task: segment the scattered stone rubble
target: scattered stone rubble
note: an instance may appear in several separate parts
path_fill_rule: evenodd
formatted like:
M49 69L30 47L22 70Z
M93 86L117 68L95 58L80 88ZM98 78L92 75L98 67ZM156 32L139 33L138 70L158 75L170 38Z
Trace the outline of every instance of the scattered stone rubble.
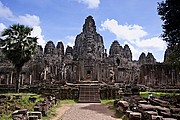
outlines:
M160 99L155 97L150 97L152 98L148 100L140 97L141 96L135 95L131 95L133 96L124 96L122 99L124 100L115 100L114 102L114 106L117 107L117 112L120 112L126 115L129 119L130 120L179 120L180 118L180 107L176 106L176 104L170 104L168 101ZM172 98L170 99L174 99L176 98ZM180 102L179 100L178 104Z
M57 99L55 97L49 96L45 97L44 101L40 102L36 102L36 98L34 97L29 97L29 101L33 102L35 103L34 110L35 111L28 111L27 109L21 108L21 106L17 104L19 100L20 101L22 97L23 96L17 96L17 95L10 98L10 96L0 95L0 115L8 113L12 113L12 119L15 120L38 120L42 119L42 116L48 116L50 108L56 105L57 103Z

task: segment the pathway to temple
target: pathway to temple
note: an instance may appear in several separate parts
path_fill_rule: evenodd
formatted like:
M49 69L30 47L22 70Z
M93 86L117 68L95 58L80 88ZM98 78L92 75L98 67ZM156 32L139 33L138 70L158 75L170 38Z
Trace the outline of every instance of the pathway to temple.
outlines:
M107 107L109 106L103 104L97 103L80 103L72 105L70 109L68 109L65 113L59 120L119 120L121 119L117 119L113 117L115 112L111 110L110 111Z

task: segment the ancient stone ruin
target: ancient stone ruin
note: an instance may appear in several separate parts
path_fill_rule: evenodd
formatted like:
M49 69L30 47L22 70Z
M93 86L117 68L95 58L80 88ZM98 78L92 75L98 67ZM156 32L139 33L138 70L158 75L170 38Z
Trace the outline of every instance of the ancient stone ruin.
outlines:
M65 84L66 83L77 84L81 82L91 82L96 81L105 84L113 85L114 84L121 86L123 86L126 84L139 84L147 86L152 88L159 89L171 89L178 90L180 85L180 75L178 72L179 68L176 66L167 62L166 61L168 57L169 52L167 51L165 55L165 62L161 63L157 63L152 53L147 54L143 53L140 55L139 60L132 60L132 53L128 45L121 46L117 40L113 41L109 49L109 55L103 44L103 37L96 31L96 27L95 22L92 16L88 16L85 20L81 33L76 36L75 43L73 47L68 46L65 51L64 45L61 41L56 45L51 41L47 42L44 49L40 46L38 46L37 53L23 68L20 81L21 88L29 86L38 85L43 83L46 85L51 85L59 83ZM12 65L4 56L0 50L0 84L1 88L5 88L9 89L15 87L15 73Z

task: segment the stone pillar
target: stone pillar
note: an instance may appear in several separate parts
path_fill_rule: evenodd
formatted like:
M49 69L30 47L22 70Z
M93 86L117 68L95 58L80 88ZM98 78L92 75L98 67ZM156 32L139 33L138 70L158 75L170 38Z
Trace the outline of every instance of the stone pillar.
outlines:
M24 74L21 74L22 86L24 83Z
M172 69L172 74L171 72L172 77L171 81L172 79L171 83L173 84L170 85L175 85L175 81L174 83L175 79L174 80L175 76L174 78L175 74L175 71L176 70Z
M32 75L30 73L30 86L32 82Z
M8 86L9 82L9 74L7 74L6 77L7 83L6 83Z
M58 73L58 69L56 65L55 67L55 75L56 77Z
M47 78L47 69L48 71L47 65L44 70L44 80L48 79Z
M100 64L97 64L97 66L98 68L96 69L97 71L96 70L97 74L97 81L100 81L100 68L101 68Z
M11 73L10 80L10 84L14 83L13 82L13 70Z

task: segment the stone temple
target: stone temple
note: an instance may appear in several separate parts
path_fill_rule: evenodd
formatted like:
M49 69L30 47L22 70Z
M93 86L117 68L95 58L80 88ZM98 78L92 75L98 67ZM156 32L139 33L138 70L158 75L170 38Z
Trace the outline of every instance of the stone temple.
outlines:
M48 41L44 49L40 46L38 46L37 54L24 66L21 75L21 85L34 85L40 83L44 81L50 81L50 84L66 82L64 83L76 84L80 82L85 82L90 81L95 82L99 82L112 85L115 84L119 84L121 87L125 84L130 84L134 83L156 88L169 88L178 89L180 85L180 74L177 72L179 68L178 68L172 64L169 64L166 60L169 54L168 50L166 51L165 56L165 61L162 63L158 63L151 52L147 54L143 53L140 55L139 60L132 60L132 53L128 45L122 46L116 40L111 43L109 50L109 54L108 54L103 42L103 37L96 31L96 27L95 22L92 16L88 16L85 20L81 33L76 36L75 40L75 44L73 47L67 46L66 51L63 43L59 41L56 46L52 41ZM14 70L12 65L9 61L5 59L3 54L0 51L0 84L10 86L15 84L15 75Z

